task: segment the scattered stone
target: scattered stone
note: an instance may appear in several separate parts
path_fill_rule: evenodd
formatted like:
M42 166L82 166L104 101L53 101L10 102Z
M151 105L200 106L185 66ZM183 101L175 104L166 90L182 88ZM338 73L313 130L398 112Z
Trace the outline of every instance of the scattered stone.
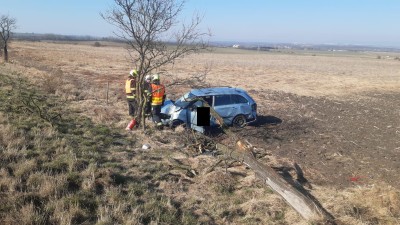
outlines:
M144 144L142 147L142 149L146 150L151 148L152 147L148 144Z

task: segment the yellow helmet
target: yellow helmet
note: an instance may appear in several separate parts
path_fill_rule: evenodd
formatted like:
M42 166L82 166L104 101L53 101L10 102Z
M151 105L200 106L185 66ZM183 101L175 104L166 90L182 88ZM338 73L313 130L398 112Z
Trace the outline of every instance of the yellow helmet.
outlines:
M137 76L138 74L136 69L132 69L129 74L131 76Z
M152 77L152 81L159 80L160 80L160 78L158 74L154 74Z

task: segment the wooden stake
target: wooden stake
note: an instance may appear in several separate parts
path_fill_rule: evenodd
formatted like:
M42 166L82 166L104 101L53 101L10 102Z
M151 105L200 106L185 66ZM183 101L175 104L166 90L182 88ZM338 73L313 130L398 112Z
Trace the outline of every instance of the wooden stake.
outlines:
M109 100L108 102L109 98L109 83L110 83L108 80L107 85L106 98L106 102L107 106L108 104Z

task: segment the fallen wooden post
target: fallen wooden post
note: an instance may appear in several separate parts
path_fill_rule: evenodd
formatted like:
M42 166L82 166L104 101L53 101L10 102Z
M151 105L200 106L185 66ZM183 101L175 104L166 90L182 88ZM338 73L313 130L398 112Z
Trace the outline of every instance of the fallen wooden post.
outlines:
M334 224L334 218L315 201L298 190L289 183L272 168L265 165L257 161L253 154L251 145L246 143L242 139L236 142L236 149L230 149L226 146L221 144L217 144L217 148L230 157L243 163L252 169L273 191L283 197L287 203L301 215L304 219L311 221L323 221L330 222L330 224Z
M231 149L222 144L217 144L217 149L223 152L224 155L243 163L252 169L273 191L283 197L288 204L294 209L304 218L309 221L324 221L325 224L336 224L332 215L331 215L309 194L302 193L288 182L272 168L261 163L254 157L251 144L240 138L225 125L222 117L211 107L206 102L201 99L195 99L202 101L206 107L210 107L210 112L211 114L221 126L221 127L226 134L235 140L237 148Z

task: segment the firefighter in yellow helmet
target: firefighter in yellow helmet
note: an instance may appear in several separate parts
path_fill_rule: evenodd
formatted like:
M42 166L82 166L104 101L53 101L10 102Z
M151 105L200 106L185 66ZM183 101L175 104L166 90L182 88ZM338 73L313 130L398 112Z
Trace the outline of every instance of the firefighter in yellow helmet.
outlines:
M136 90L136 79L138 75L138 74L137 70L133 69L134 70L131 70L125 83L125 91L127 99L129 111L129 115L133 118L132 119L128 125L127 124L126 130L132 130L136 125L137 124L135 115L135 111L137 107Z
M161 112L161 108L165 99L165 86L161 84L160 83L160 78L158 74L154 74L152 77L152 82L150 86L149 84L149 88L148 93L151 94L151 109L153 122L156 124L157 128L161 129L163 126L160 116Z

